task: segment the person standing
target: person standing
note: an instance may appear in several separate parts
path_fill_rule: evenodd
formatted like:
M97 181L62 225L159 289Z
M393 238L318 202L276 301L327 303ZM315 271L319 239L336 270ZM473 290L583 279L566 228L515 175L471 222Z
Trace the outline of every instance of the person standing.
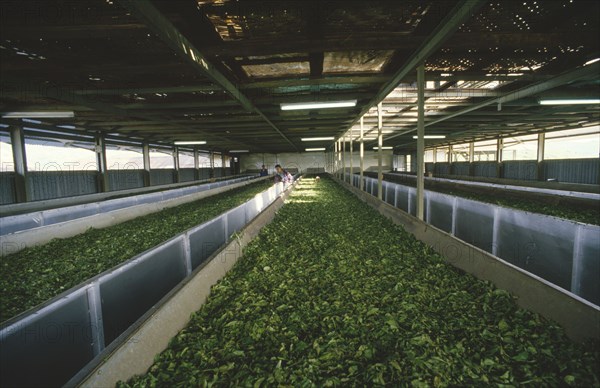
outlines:
M265 165L263 164L261 169L260 171L260 175L261 177L266 176L268 175L268 171Z

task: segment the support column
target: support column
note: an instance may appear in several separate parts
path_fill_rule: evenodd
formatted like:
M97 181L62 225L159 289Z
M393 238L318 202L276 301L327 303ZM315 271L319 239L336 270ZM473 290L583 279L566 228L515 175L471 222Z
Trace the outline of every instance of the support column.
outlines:
M424 94L425 79L424 74L424 65L420 64L417 69L417 79L418 99L417 103L418 107L417 138L417 194L416 215L420 220L424 220L424 128L424 101L425 103Z
M227 169L226 165L225 165L226 160L226 156L223 151L221 154L221 158L222 162L221 163L222 167L221 168L222 171L221 176L224 177L227 175L226 169Z
M470 142L469 145L469 176L474 176L475 174L474 161L475 163L474 156L474 142Z
M498 178L502 178L503 176L502 153L503 145L503 138L499 137L498 137L497 141L496 158L496 177Z
M541 181L545 180L544 175L544 161L545 139L545 133L539 133L538 136L537 159L537 180Z
M338 178L342 179L341 178L341 175L339 175L339 171L341 166L341 139L338 139L337 144L338 145L337 150L338 148L337 157L337 166L336 171L338 171Z
M450 145L448 147L448 173L449 175L453 175L455 171L454 164L455 161L453 159L453 147L454 146Z
M15 199L17 203L27 202L29 199L29 194L27 178L27 162L25 146L24 132L21 126L10 126L10 132L11 144L13 156L15 179L14 183L15 189Z
M98 171L97 176L97 192L107 192L110 190L107 169L106 149L106 145L104 136L101 132L97 132L95 136L95 148L97 168Z
M383 196L382 195L382 183L383 179L382 162L383 144L382 121L382 103L380 102L377 107L378 119L378 199L382 200Z
M199 167L200 169L199 162L199 152L197 147L194 147L193 155L194 161L194 180L199 180L200 178L200 172Z
M181 181L181 175L179 157L179 147L174 147L173 152L174 164L175 172L174 179L174 183L180 183Z
M333 164L333 172L334 176L337 176L337 164L338 146L338 141L335 141L334 145Z
M215 177L215 170L214 157L214 153L213 151L209 151L210 164L210 168L209 177L212 179L216 178Z
M144 185L146 187L150 186L150 169L151 171L150 162L150 155L149 144L145 141L142 146L143 156L143 165L144 171L143 175Z
M350 133L350 145L349 143L350 149L350 171L349 182L353 187L353 132L351 128Z
M346 181L346 175L345 177L346 171L346 137L344 134L342 142L342 180L345 181Z
M364 117L361 117L360 120L360 170L359 189L362 190L364 189Z

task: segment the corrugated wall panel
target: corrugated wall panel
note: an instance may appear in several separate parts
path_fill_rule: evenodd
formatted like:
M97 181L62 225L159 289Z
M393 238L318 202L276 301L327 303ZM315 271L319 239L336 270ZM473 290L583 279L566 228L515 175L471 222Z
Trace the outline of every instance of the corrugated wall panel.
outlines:
M97 173L94 171L32 171L27 174L29 196L32 201L96 193L96 179Z
M425 172L427 173L432 172L430 173L435 173L435 163L430 162L426 162L425 165Z
M14 173L10 172L0 172L0 204L10 204L15 202L14 191Z
M550 160L544 161L544 175L545 179L556 179L560 182L565 182L587 184L600 184L599 180L600 159L572 159L568 160Z
M210 168L200 168L199 171L200 173L199 178L200 180L209 179L210 177Z
M169 184L174 183L174 179L175 169L156 169L150 171L150 185L153 186L158 185Z
M448 175L450 171L449 167L449 163L443 162L445 163L437 163L435 164L435 168L434 175Z
M185 182L192 181L195 179L195 170L192 168L183 168L185 169L180 169L180 178L181 182Z
M474 162L474 176L481 177L488 177L495 178L497 173L497 162Z
M452 174L454 175L458 175L469 176L470 174L470 163L468 162L456 162L452 164L453 168L453 170Z
M143 178L144 170L127 170L112 170L108 171L109 187L110 191L122 190L129 189L139 188L144 186L144 182Z
M529 160L518 160L516 161L507 161L503 162L504 170L504 174L503 178L509 179L532 180L537 180L537 161Z

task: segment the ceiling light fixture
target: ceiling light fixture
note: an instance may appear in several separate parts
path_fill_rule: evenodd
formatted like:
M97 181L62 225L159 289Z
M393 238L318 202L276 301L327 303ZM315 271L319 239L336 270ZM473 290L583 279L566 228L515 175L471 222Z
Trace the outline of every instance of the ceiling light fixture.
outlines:
M384 146L380 148L383 150L390 150L394 148L390 146L389 146ZM373 147L374 150L379 150L379 147Z
M247 153L250 151L248 150L231 150L228 152L233 153Z
M327 149L325 148L306 148L305 151L309 152L320 151L324 151Z
M584 63L584 66L586 66L594 63L600 61L600 58L596 58L592 59Z
M313 137L311 138L301 138L301 141L307 142L308 141L327 141L336 139L333 137Z
M174 144L177 145L201 145L206 144L206 141L175 141Z
M424 135L424 139L443 139L447 137L444 135ZM413 136L413 139L418 139L418 136L414 135L416 136Z
M287 111L288 110L298 110L319 109L338 108L351 107L355 107L357 103L357 100L347 100L343 101L316 102L296 103L280 103L281 110Z
M76 114L72 111L36 111L34 112L6 112L2 113L2 118L73 118Z
M600 99L556 99L554 100L540 100L539 103L541 105L570 105L591 104L598 104L600 103Z

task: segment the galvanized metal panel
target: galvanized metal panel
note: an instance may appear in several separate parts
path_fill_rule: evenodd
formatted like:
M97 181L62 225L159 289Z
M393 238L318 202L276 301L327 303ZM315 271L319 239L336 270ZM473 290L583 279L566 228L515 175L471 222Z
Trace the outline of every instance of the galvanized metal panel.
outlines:
M211 169L209 168L200 168L199 171L199 178L200 180L209 179L210 177L210 173Z
M427 173L432 172L430 173L435 173L435 163L431 162L426 162L425 165L425 172Z
M560 182L565 182L587 184L600 184L599 180L600 168L600 159L582 159L560 160L548 160L543 162L544 175L545 179L556 179Z
M14 173L10 172L0 172L0 205L7 204L15 203L16 201L14 193L15 189L14 184Z
M518 160L516 161L507 161L503 162L503 169L504 171L503 178L509 179L532 180L537 180L537 161L531 160Z
M195 170L192 168L184 168L179 170L180 182L186 182L195 180Z
M397 186L393 184L390 184L386 185L384 193L385 193L385 201L389 204L393 206L394 206L395 202L395 186Z
M150 171L150 185L153 186L159 185L170 184L175 183L175 170L171 169L156 169Z
M486 161L484 162L474 162L474 176L479 177L488 177L493 178L497 177L497 162L490 162Z
M493 237L493 229L494 211L493 207L488 204L460 198L457 199L456 224L455 236L466 242L478 247L488 252L492 253Z
M268 202L268 196L266 202L265 202L265 198L264 200L266 192L256 196L251 200L246 203L245 208L245 214L246 220L250 220L254 218L263 208L263 204Z
M224 217L221 216L202 225L195 230L189 233L190 249L192 265L192 269L196 268L215 252L226 240L224 225Z
M111 273L99 279L105 340L107 346L137 320L187 275L184 252L184 239L180 237L143 254Z
M577 294L586 299L600 306L600 227L588 225L580 225L579 243L578 251L576 256L578 261L576 268L578 272L576 278L578 281L577 287L578 291Z
M455 175L460 175L469 176L470 174L470 163L468 162L454 162L452 165L453 170L452 174Z
M109 170L107 174L109 182L109 189L112 191L139 188L144 186L144 180L143 178L144 170L125 169L123 170Z
M86 171L33 171L28 173L26 177L28 186L28 191L30 200L40 200L96 193L96 181L97 173L94 171L90 172Z
M231 210L226 213L227 221L227 237L231 236L236 232L240 231L246 223L246 210L245 208L246 204L241 205L236 208Z
M99 205L96 203L89 203L91 204L86 204L69 207L68 209L62 208L47 210L42 212L44 225L49 225L62 222L69 221L74 219L88 216L93 215L98 213L99 209Z
M133 197L126 197L102 202L99 203L99 212L103 213L124 208L136 205L139 198Z
M452 231L452 218L453 216L452 211L454 199L452 196L447 195L435 192L428 191L426 194L428 206L429 221L434 226L449 233Z
M400 185L398 185L398 187L396 195L396 207L407 212L409 212L409 192L408 187Z
M446 175L450 174L450 164L446 162L442 162L438 163L435 163L434 170L434 175Z
M0 218L0 235L4 235L12 233L19 231L38 227L43 225L43 219L40 212L36 212L25 217L21 215L4 217Z
M158 202L163 200L163 192L153 192L155 193L151 193L140 195L135 197L135 204L139 205L140 204L153 203Z
M163 201L182 196L182 189L176 189L172 190L162 191L162 199Z
M84 289L72 294L40 310L25 322L18 322L13 325L3 328L0 334L1 349L0 354L0 385L4 387L13 386L36 387L61 386L65 383L94 357L92 342L91 326L87 296ZM57 367L57 360L60 360L60 367Z
M414 188L410 187L408 191L408 204L409 206L408 213L414 216L416 216L417 212L416 210L417 206L417 199L416 188Z
M498 216L500 217L498 225L497 255L503 259L545 279L565 289L570 291L573 250L573 244L576 229L573 222L566 222L544 215L524 212L506 208L499 208Z

